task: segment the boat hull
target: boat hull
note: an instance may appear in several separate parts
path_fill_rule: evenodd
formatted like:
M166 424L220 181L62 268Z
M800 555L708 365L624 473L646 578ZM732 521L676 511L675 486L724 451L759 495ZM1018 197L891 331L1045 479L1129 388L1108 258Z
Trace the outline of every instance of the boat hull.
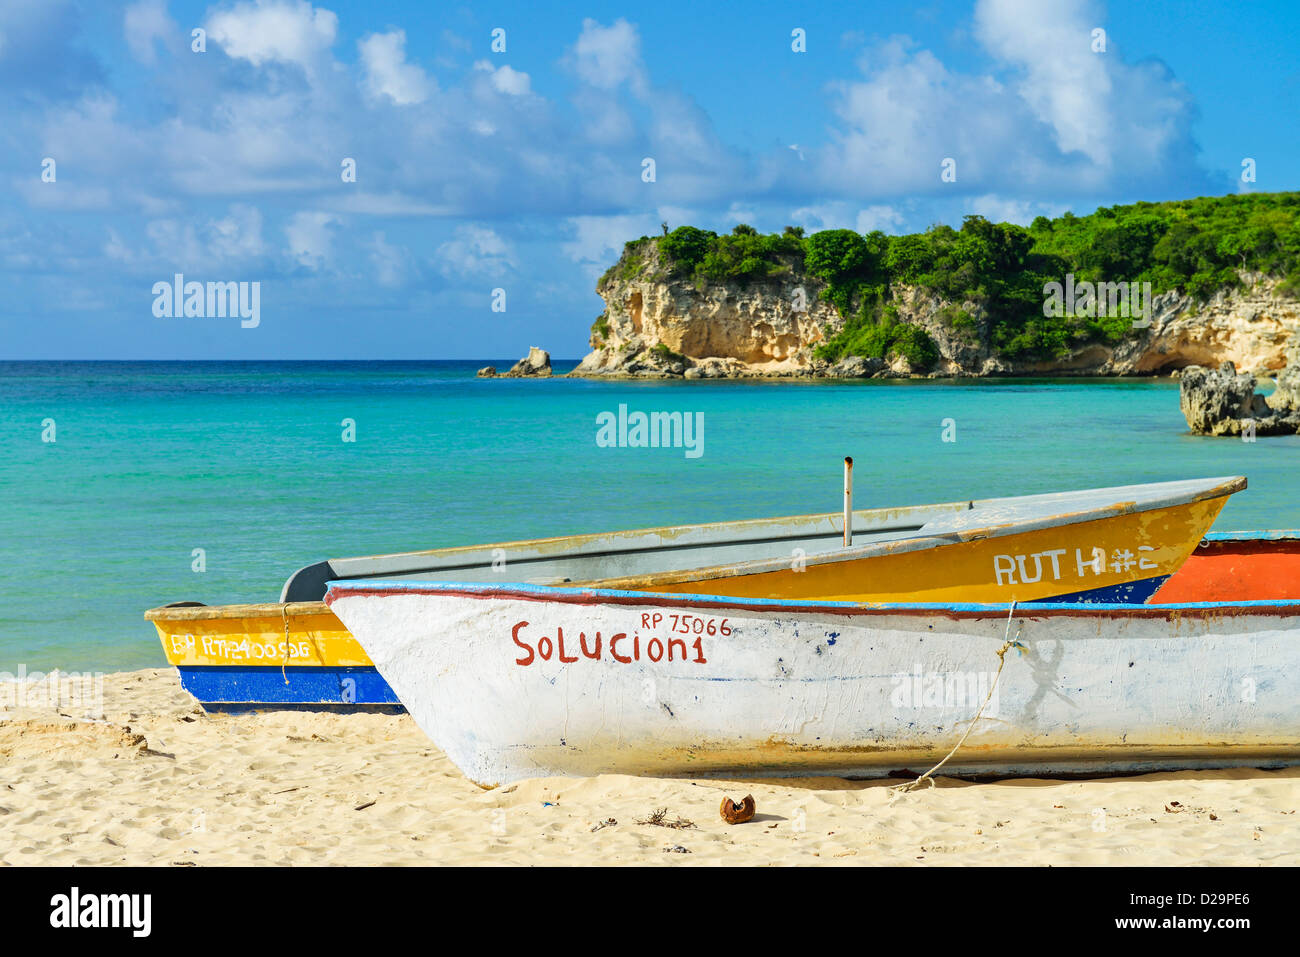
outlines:
M1231 601L1246 598L1257 600L1300 600L1300 531L1210 533L1173 576L1156 592L1151 601L1161 603L1178 603L1192 601Z
M998 678L998 651L1009 631L1006 606L865 606L569 589L335 583L326 599L361 642L422 729L470 779L486 787L535 776L622 773L646 775L883 775L906 769L920 773L950 752L987 698L985 714L944 770L954 774L1078 773L1293 763L1300 758L1300 676L1295 648L1300 606L1283 604L1148 606L1039 605L1014 611L1005 666Z
M404 710L396 694L376 669L363 648L322 601L244 605L163 607L145 614L155 625L168 661L177 670L183 687L208 711L245 711L308 708L316 710L397 712Z
M1139 604L1147 601L1188 558L1218 515L1227 498L1214 498L1138 512L1121 513L1093 521L1058 524L1006 534L931 544L922 538L875 546L861 557L816 561L797 556L779 566L759 573L743 566L707 569L705 574L686 572L606 580L584 584L618 589L681 594L707 593L733 597L870 602L974 602L1047 601Z

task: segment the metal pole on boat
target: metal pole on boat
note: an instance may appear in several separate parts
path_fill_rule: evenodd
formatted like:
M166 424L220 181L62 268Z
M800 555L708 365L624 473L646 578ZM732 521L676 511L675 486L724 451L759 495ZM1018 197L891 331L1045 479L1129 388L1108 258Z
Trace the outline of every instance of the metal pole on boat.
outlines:
M852 507L853 461L851 457L844 457L844 490L843 525L843 543L846 548L852 544Z

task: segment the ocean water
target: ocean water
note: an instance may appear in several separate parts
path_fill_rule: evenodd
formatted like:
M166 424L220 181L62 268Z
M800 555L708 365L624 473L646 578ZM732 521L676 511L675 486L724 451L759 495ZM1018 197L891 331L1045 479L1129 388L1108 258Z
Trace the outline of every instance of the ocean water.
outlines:
M145 609L181 599L217 603L273 601L292 570L319 559L625 528L839 510L843 456L855 459L855 507L889 506L1219 475L1246 474L1251 487L1229 500L1216 529L1300 528L1300 438L1216 439L1190 436L1179 411L1177 384L1166 380L693 381L479 380L473 373L483 362L329 362L0 363L0 670L118 670L166 664ZM596 417L622 404L630 411L703 413L703 455L691 458L683 448L598 447ZM945 418L954 422L956 442L942 442ZM345 419L355 422L355 441L344 441ZM203 549L205 570L194 571L195 549Z

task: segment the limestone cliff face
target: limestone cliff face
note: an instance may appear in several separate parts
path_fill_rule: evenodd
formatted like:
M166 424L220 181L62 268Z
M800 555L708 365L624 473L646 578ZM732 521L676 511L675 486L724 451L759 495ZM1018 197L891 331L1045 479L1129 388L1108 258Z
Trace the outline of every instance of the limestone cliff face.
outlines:
M698 288L690 278L670 278L655 249L630 263L627 254L597 289L607 308L593 328L590 342L593 350L574 371L575 375L685 375L693 370L698 375L806 375L813 365L812 349L844 323L833 306L818 299L822 284L785 278L739 284L710 282ZM639 266L630 279L620 277Z
M1217 367L1221 362L1231 361L1236 368L1255 374L1278 371L1296 360L1297 333L1300 329L1300 301L1276 295L1278 280L1258 275L1243 274L1244 289L1219 291L1207 303L1197 304L1188 297L1171 292L1154 300L1152 326L1140 337L1115 347L1104 372L1147 374L1195 365Z
M1161 375L1192 365L1218 366L1223 360L1254 374L1280 370L1294 357L1300 323L1300 302L1276 295L1277 279L1243 274L1244 289L1221 291L1204 304L1172 291L1153 299L1151 323L1117 345L1093 343L1080 346L1064 358L1050 361L1011 361L996 355L987 342L988 315L975 303L949 303L921 288L896 285L891 292L900 320L923 328L934 342L940 356L932 370L913 370L901 356L887 355L883 364L833 367L814 356L814 349L843 328L843 320L834 306L818 298L824 286L793 266L787 274L761 281L696 283L690 277L672 277L653 244L631 257L627 252L596 288L607 307L593 327L590 342L593 350L571 374L580 376L689 377L737 376L986 375L1066 374L1083 375Z

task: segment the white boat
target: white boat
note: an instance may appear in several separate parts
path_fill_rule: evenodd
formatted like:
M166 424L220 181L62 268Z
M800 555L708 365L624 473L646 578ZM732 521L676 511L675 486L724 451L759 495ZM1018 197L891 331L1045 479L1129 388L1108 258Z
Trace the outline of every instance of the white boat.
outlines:
M325 599L364 648L419 725L469 779L487 787L535 776L619 773L650 775L881 775L906 769L919 773L943 758L970 731L943 773L1058 774L1292 764L1300 757L1300 603L1248 601L1157 605L1041 604L1037 605L883 604L737 598L538 586L440 583L337 582ZM998 653L1011 640L1000 674Z

